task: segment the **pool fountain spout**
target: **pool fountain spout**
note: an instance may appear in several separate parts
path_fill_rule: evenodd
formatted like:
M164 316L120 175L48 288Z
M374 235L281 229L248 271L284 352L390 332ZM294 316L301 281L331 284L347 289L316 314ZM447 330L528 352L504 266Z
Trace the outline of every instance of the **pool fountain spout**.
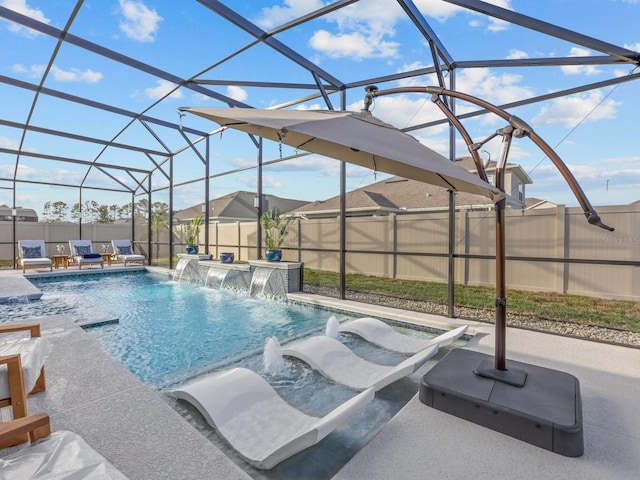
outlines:
M285 362L281 353L280 352L280 346L277 337L273 336L267 339L263 355L263 360L264 372L269 375L276 375L282 373L285 368Z
M269 268L257 267L253 273L249 290L250 295L259 295L272 298L286 298L287 294L287 291L285 283L282 277L282 273L278 270Z
M326 336L334 339L338 339L339 331L339 323L336 317L333 314L328 320L326 325L325 332Z

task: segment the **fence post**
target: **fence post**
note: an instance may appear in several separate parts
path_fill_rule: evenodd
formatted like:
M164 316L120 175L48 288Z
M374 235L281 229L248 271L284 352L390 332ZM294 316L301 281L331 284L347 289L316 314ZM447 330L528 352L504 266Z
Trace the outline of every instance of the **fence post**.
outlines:
M396 213L389 213L389 224L391 244L391 248L392 254L390 259L391 263L389 267L390 271L390 277L396 280L397 276L397 239L398 235L397 228L397 217Z
M241 260L241 244L242 246L241 239L241 234L240 221L236 221L237 231L237 235L238 255L238 260Z
M459 227L462 246L462 251L465 256L462 260L460 267L462 271L458 277L461 281L463 285L469 285L469 272L470 260L468 256L470 249L469 214L468 210L464 209L459 211L460 217Z
M215 230L215 257L213 258L219 258L219 223L217 220L214 224ZM240 252L238 248L238 257L240 257Z
M302 236L301 232L302 228L302 221L300 217L298 217L297 220L298 227L297 230L297 260L300 264L302 261Z
M566 216L566 210L565 205L557 205L556 212L556 237L555 258L562 259L568 258L569 250L569 239L568 224ZM562 294L566 292L568 287L568 264L564 261L555 263L555 291Z

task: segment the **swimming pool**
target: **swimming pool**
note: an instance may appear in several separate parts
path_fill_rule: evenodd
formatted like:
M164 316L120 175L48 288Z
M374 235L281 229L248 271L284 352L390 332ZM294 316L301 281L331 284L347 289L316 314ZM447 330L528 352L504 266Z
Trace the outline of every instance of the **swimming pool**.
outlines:
M266 341L271 336L277 337L281 344L306 335L323 333L328 318L335 314L341 322L352 317L345 312L334 312L202 287L192 284L169 281L169 276L140 272L100 274L31 280L44 293L41 301L12 307L26 317L31 316L64 313L81 321L105 312L119 320L118 324L109 324L86 330L96 337L107 352L120 361L142 381L163 392L187 379L205 372L238 366L247 367L263 375L282 397L301 410L319 417L356 394L353 390L330 383L299 361L287 361L284 369L274 374L265 371L261 355ZM444 354L439 354L415 374L399 381L378 392L373 402L344 428L334 432L317 445L298 454L269 471L256 470L241 460L189 404L165 395L165 399L185 418L253 477L262 479L299 478L327 479L337 472L372 436L416 394L420 377ZM372 346L355 336L341 335L340 339L364 358L389 365L396 364L407 357ZM417 335L434 336L424 332L413 332Z
M96 315L96 306L108 317L118 318L119 322L89 329L107 352L126 366L130 371L144 382L157 388L165 388L206 371L215 370L249 356L261 354L266 339L274 335L282 342L322 330L328 318L326 311L288 304L282 301L276 301L197 286L186 282L174 282L165 277L149 273L134 273L31 280L43 293L41 310L53 309L53 313L72 313L80 321Z

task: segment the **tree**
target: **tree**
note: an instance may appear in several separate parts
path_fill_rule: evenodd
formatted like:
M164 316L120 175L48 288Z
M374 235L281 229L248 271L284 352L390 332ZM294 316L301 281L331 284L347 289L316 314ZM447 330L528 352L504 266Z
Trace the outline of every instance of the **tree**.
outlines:
M54 201L56 202L46 201L43 207L43 220L46 222L62 222L67 220L67 214L68 206L65 202L61 201Z
M118 218L127 219L131 217L131 214L132 208L130 203L126 203L118 208L117 212Z
M109 206L105 205L99 205L95 208L97 213L95 217L95 222L104 224L109 223L113 223L114 220L112 219Z
M99 204L94 200L89 201L85 201L81 208L79 203L74 204L71 209L71 219L78 220L81 215L83 223L90 223L95 221L99 216Z

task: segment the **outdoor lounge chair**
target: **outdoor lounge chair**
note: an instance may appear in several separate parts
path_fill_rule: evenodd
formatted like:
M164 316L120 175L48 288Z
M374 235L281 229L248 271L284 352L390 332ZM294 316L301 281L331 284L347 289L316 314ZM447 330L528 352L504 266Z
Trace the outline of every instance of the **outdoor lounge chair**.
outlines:
M441 347L451 344L467 331L468 326L463 326L447 332L433 339L426 339L400 333L387 324L379 320L372 318L366 317L347 322L339 327L339 332L356 334L369 342L386 349L407 354L412 354L424 349L431 345L436 344Z
M245 368L234 368L224 371L210 374L186 384L173 392L176 397L192 403L202 414L205 418L235 450L250 463L258 468L269 469L291 456L319 442L330 433L364 409L374 397L374 389L369 389L353 397L322 417L310 416L290 405L258 374Z
M100 265L103 269L104 265L104 262L100 254L94 253L92 247L92 242L89 240L69 240L70 249L73 260L78 264L79 269L81 269L83 265Z
M280 353L284 356L292 356L300 359L310 365L313 369L334 382L358 390L362 390L372 387L377 391L394 382L414 372L438 351L438 345L434 344L408 358L396 366L384 366L366 360L360 357L338 340L325 336L313 336L280 348Z
M44 362L51 350L50 344L40 336L40 324L1 324L0 329L0 334L10 334L6 340L0 340L0 407L11 406L14 419L26 416L27 412L26 394L40 392L46 389ZM29 331L29 337L20 338L20 333Z
M145 255L135 254L133 251L133 247L131 241L127 239L121 239L119 240L112 240L112 245L113 251L116 256L117 260L124 262L124 266L127 266L127 263L138 262L144 264L145 259Z
M46 257L45 245L44 240L18 240L18 263L22 268L22 272L25 273L25 267L42 266L48 266L52 272L52 260Z
M0 459L0 479L55 479L59 480L84 479L126 480L127 478L102 456L91 447L78 435L72 432L63 430L51 433L49 416L43 412L7 422L0 423L0 442L21 443L28 440L33 443Z

